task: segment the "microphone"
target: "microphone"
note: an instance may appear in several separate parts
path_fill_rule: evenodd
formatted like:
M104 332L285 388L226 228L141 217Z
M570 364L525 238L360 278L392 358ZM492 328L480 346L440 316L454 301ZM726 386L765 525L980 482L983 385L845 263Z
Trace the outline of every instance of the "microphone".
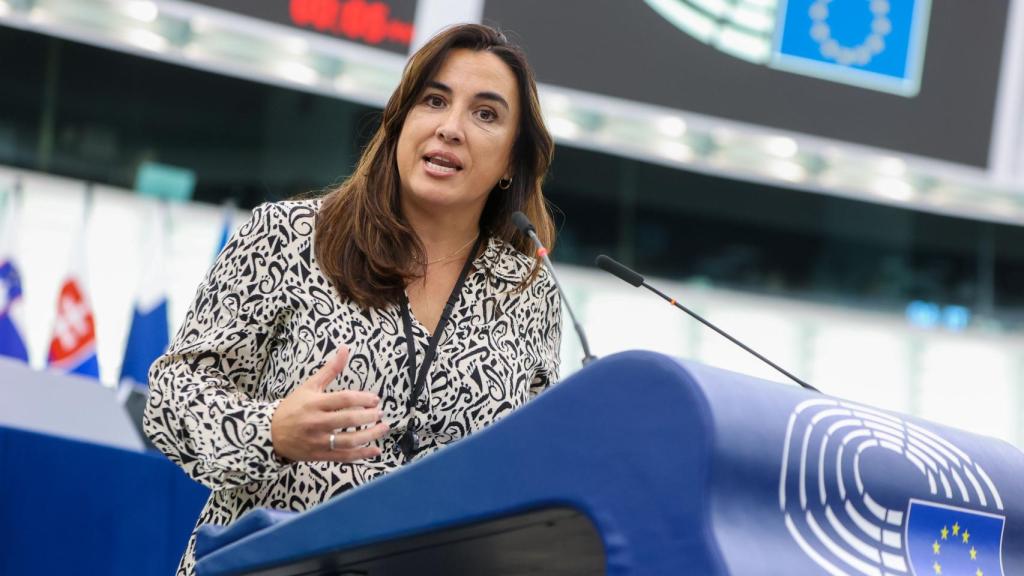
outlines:
M527 235L534 239L535 243L540 247L540 242L536 235L536 230L534 226L527 216L522 211L516 211L511 216L513 223L522 233Z
M598 358L591 353L587 339L559 282L553 266L547 255L548 251L543 245L536 233L536 229L527 216L522 211L517 211L512 214L511 220L517 229L532 240L537 249L536 253L546 267L558 290L561 300L567 309L584 354L582 361L583 366Z
M710 328L781 373L802 387L817 392L821 392L814 387L790 373L697 314L647 283L641 275L633 270L609 257L603 254L596 257L595 264L602 269L616 276L626 282L636 287L642 286L653 292L671 304Z

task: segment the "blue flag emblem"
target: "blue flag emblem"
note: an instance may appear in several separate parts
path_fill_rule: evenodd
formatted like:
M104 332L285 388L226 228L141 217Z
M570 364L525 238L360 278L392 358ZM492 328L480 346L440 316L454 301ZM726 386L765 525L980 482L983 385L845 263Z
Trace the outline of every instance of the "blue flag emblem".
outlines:
M785 0L780 3L780 20L777 26L773 59L774 67L821 78L909 96L915 96L919 89L931 0Z
M912 569L916 576L936 575L1002 576L1001 555L1002 534L1005 520L1003 516L918 500L911 500L906 528L907 551Z
M131 383L137 386L146 386L148 381L148 371L152 363L167 350L169 330L166 268L165 263L168 210L165 203L156 203L151 208L149 232L143 251L144 264L137 298L125 351L121 374L121 384Z
M0 355L9 356L27 362L28 358L27 348L14 314L15 307L20 301L22 297L22 289L18 271L11 260L4 261L0 260Z
M920 86L932 0L644 0L648 6L683 32L734 57L785 71L909 97L917 96Z

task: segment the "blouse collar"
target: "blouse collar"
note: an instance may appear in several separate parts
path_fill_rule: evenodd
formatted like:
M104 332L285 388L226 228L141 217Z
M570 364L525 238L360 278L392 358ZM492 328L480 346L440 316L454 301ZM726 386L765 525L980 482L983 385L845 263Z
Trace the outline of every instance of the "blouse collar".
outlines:
M496 236L490 235L485 250L474 260L474 266L479 270L484 270L489 274L511 283L517 284L527 277L532 270L533 262L529 257L521 253L509 244Z

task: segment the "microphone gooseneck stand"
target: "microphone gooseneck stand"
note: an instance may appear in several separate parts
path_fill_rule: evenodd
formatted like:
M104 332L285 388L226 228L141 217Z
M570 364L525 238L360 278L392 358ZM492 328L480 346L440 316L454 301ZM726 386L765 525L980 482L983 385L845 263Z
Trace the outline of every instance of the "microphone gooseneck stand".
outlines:
M738 340L680 303L675 299L663 293L646 282L643 276L626 266L603 254L598 256L595 262L597 266L626 282L636 287L644 287L656 294L671 304L705 325L784 375L791 380L806 389L821 393L818 389L792 374Z
M548 251L543 245L536 233L536 229L530 220L523 212L518 211L513 213L512 220L515 226L532 240L536 247L536 254L550 273L551 277L568 312L581 345L584 355L582 361L583 366L598 358L591 353L588 342L582 327L579 323L558 279L548 255Z

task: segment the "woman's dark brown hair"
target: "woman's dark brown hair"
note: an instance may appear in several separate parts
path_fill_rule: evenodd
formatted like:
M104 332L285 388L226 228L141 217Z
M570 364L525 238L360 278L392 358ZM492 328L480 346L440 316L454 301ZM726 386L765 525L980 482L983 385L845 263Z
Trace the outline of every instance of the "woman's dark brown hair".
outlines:
M414 54L405 67L400 84L390 98L383 112L381 125L365 150L352 175L341 185L326 195L317 219L315 238L316 257L322 269L341 295L365 307L382 307L399 301L407 281L424 273L424 247L401 214L399 199L400 183L396 159L398 140L408 113L418 100L427 82L436 75L452 49L464 49L490 52L502 60L516 76L521 114L512 153L512 186L506 190L495 187L490 194L481 216L480 226L483 234L491 234L509 243L522 253L532 253L529 239L519 233L509 218L515 210L522 210L535 224L539 238L550 248L554 241L554 227L540 187L551 163L554 145L542 119L534 76L522 50L509 42L503 34L487 26L468 24L451 27L441 32ZM523 284L533 281L539 269L536 262L533 271Z

